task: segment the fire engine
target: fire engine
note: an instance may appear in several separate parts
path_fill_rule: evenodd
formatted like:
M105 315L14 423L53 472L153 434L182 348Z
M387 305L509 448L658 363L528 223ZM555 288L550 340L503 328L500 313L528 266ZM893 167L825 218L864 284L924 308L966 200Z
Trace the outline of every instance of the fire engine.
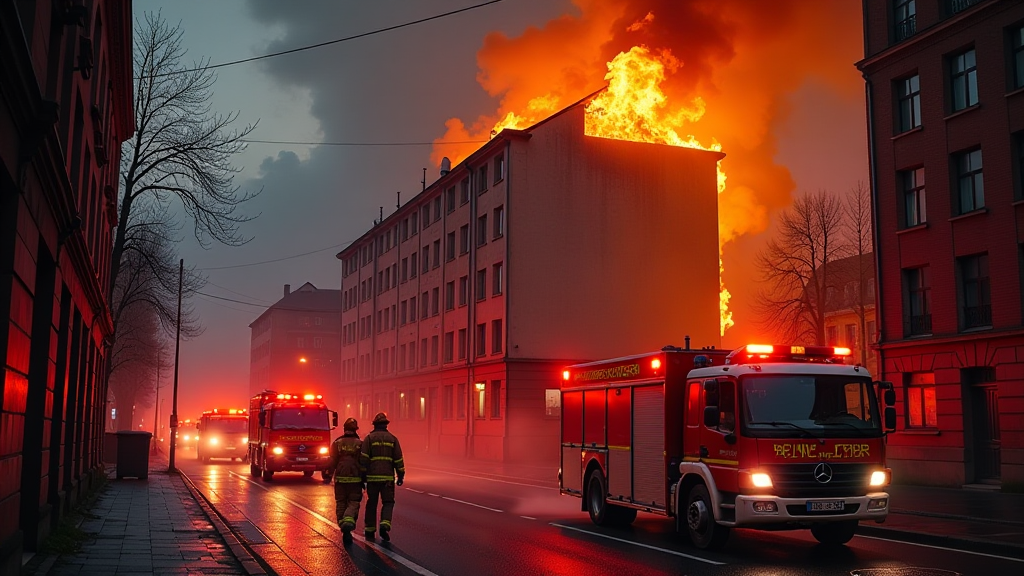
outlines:
M330 431L338 426L338 412L330 411L319 394L279 393L275 391L267 390L251 397L249 413L248 454L251 475L269 482L277 471L300 471L307 477L312 477L316 471L320 471L322 479L327 480L326 469L329 457Z
M692 543L701 550L722 547L733 527L771 530L809 528L819 543L838 545L850 541L860 520L884 521L888 512L890 471L885 464L885 433L895 429L895 395L891 382L874 382L864 366L846 364L849 348L751 345L730 352L712 349L690 350L688 337L686 349L668 346L657 352L574 365L564 370L561 392L562 410L560 494L582 498L582 508L597 525L629 525L640 510L674 518L677 531L687 533Z
M221 408L208 411L204 411L196 425L197 430L196 445L197 459L204 463L213 458L229 458L233 460L245 458L248 445L248 415L245 409Z

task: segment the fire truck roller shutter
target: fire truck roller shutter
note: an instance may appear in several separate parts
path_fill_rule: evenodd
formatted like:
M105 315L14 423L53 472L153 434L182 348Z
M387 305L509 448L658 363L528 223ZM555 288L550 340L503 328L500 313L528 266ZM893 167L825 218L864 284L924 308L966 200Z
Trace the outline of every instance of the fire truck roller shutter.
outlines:
M667 481L664 457L664 390L662 382L655 385L634 387L633 410L633 452L634 502L664 509L667 505Z

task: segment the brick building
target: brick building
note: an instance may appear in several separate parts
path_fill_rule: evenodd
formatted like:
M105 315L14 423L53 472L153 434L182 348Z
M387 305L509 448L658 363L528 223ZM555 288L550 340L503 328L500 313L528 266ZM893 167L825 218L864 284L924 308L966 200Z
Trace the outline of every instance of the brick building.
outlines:
M875 299L875 269L873 253L846 257L828 263L830 284L826 289L825 324L826 345L848 347L852 350L851 361L865 366L873 376L877 376L877 355L874 347L877 337L877 329Z
M337 255L342 264L342 417L354 415L364 422L380 409L388 412L405 449L497 460L558 462L559 374L566 363L639 353L691 340L694 346L718 346L720 338L716 164L722 153L584 136L584 103L579 103L526 130L505 130L452 169L443 165L440 178Z
M314 392L323 393L336 390L339 383L339 357L341 345L341 308L340 289L319 289L307 282L294 291L285 283L283 297L251 323L250 397L268 389L284 392ZM329 403L332 399L325 395Z
M120 144L134 132L132 97L132 21L130 0L97 0L86 2L0 2L0 307L6 315L0 337L4 373L0 377L0 574L18 574L24 550L35 551L59 521L104 473L101 459L107 392L103 377L112 323L106 298L112 228L115 224Z
M946 485L985 484L995 487L1024 487L1024 333L1021 285L1024 232L1024 194L1021 169L1024 165L1024 2L1006 0L864 0L865 59L857 64L867 82L870 163L874 201L878 271L881 377L897 384L900 417L899 430L888 438L888 454L897 482Z

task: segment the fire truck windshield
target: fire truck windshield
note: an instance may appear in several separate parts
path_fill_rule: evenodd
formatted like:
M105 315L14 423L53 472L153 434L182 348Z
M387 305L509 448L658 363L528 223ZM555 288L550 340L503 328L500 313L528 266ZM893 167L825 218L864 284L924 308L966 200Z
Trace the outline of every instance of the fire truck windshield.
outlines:
M752 437L785 437L795 435L812 435L816 437L880 436L882 431L876 394L869 378L856 378L828 375L752 375L741 379L743 426L744 435Z
M296 407L297 408L281 408L273 411L270 424L273 430L330 430L330 420L329 411L325 409Z
M210 418L206 427L207 432L215 432L225 434L243 434L247 432L248 428L247 418Z

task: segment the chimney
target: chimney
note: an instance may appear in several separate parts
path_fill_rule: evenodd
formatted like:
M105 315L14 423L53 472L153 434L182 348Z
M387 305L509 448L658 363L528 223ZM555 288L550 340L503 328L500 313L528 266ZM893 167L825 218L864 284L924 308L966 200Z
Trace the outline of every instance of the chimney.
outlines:
M440 173L442 177L448 174L451 170L451 162L448 157L444 157L441 162Z
M286 297L290 295L290 284L284 284L283 294L285 298Z

